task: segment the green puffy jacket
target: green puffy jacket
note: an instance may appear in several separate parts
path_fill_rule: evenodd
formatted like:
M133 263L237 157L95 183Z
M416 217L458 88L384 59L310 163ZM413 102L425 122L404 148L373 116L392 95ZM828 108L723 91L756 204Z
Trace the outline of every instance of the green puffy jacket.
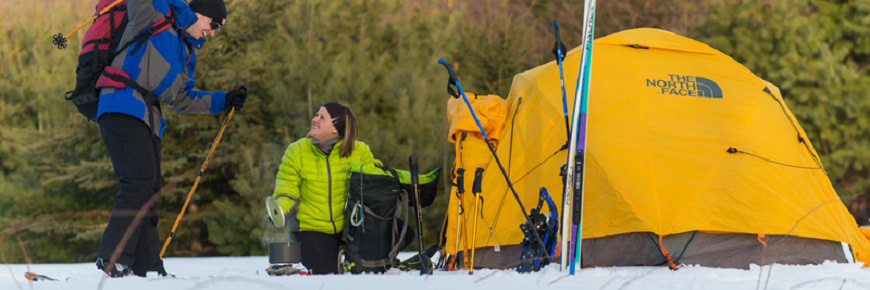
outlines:
M354 150L350 156L346 158L340 157L340 149L341 141L336 144L328 157L312 143L312 138L308 137L299 140L289 145L285 152L276 177L276 187L273 196L287 215L298 202L297 216L300 231L315 231L330 234L340 233L344 226L344 207L346 202L349 170L350 166L360 164L371 163L382 165L382 163L374 158L368 146L360 141L356 141Z

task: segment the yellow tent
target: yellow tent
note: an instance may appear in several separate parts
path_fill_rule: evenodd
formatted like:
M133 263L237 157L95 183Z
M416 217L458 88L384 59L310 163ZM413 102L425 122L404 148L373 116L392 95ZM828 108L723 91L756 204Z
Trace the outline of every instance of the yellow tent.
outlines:
M702 43L665 31L654 29L632 29L595 40L590 91L583 236L583 266L632 265L654 265L666 263L669 253L679 263L745 268L751 263L816 263L826 260L846 261L849 254L839 242L847 243L860 261L870 261L870 244L837 196L809 140L786 105L777 87L763 80L726 55ZM562 149L566 141L558 67L555 61L519 74L514 78L501 126L491 126L499 138L497 151L527 209L537 203L539 188L545 187L561 207L562 184L559 169L566 161L567 151ZM511 267L519 258L517 246L523 238L518 226L525 220L484 144L474 153L457 151L457 160L485 167L483 178L483 210L478 217L476 265L484 267ZM448 255L464 251L471 235L470 204L458 220L459 203L454 188L443 234L443 249ZM576 48L568 53L563 65L571 110L581 51ZM456 230L457 219L466 234ZM466 174L465 184L471 184L471 174ZM451 130L452 137L462 131ZM452 123L465 118L451 118ZM450 115L459 116L455 108Z

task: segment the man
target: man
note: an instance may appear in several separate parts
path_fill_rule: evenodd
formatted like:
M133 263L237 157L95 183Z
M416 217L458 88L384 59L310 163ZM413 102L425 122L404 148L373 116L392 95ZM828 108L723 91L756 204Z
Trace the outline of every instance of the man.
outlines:
M194 90L194 75L196 60L195 50L201 48L207 36L213 36L225 22L226 10L223 0L192 0L189 5L183 0L127 0L128 22L120 43L118 54L100 78L96 86L101 89L97 114L97 119L103 139L111 159L120 188L115 199L112 215L102 237L97 256L97 267L113 277L132 275L144 276L151 271L166 275L160 255L161 245L157 230L158 218L158 205L155 200L140 223L133 223L136 213L158 194L161 186L160 157L161 140L167 124L161 113L161 103L180 113L216 114L227 111L231 107L240 110L248 94L240 90L209 92ZM113 267L108 266L117 247L120 253ZM121 243L128 228L133 229L126 243Z

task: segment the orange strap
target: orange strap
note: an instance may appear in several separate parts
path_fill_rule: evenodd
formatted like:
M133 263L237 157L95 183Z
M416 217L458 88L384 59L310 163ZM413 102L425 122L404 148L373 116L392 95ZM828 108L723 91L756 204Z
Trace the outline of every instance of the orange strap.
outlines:
M767 247L767 243L764 240L766 236L763 234L759 233L757 239L762 245L763 247Z
M675 270L679 269L679 265L678 265L673 261L672 257L668 252L666 248L664 247L662 242L663 238L661 235L658 235L658 239L659 247L663 255L667 258L668 264L669 269L674 270Z

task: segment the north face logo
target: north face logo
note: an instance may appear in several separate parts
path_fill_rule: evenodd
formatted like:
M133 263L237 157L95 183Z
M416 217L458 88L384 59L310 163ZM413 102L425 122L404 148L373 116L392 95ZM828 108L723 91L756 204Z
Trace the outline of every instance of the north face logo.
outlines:
M709 98L723 98L723 94L721 89L716 82L706 78L694 76L685 76L674 74L668 74L669 78L657 80L653 79L647 79L645 84L649 87L654 87L660 89L659 94L666 94L684 96L691 96Z

